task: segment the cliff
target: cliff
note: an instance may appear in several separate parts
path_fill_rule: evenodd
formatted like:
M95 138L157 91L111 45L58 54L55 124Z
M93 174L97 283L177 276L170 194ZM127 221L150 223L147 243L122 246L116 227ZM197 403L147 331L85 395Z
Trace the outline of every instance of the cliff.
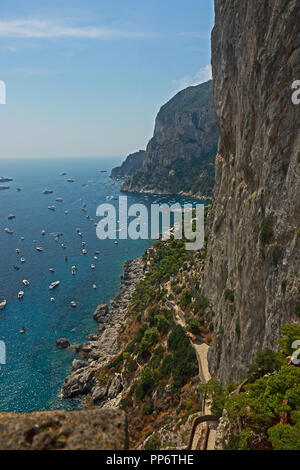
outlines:
M127 156L126 160L118 167L112 169L110 177L114 178L123 178L131 176L138 170L141 168L146 153L143 149L139 151L134 153Z
M218 127L214 110L212 88L212 81L200 85L188 88L180 92L161 108L156 119L154 134L148 145L142 166L135 174L127 179L122 187L122 191L169 194L177 194L181 192L202 196L211 196L214 180L214 162L217 149L218 135Z
M214 341L209 353L211 374L226 383L239 380L245 376L247 366L253 358L256 351L266 347L276 347L281 323L299 322L300 306L300 120L299 107L292 104L292 82L300 77L299 0L272 0L250 1L215 0L215 25L212 35L212 59L215 107L220 127L220 137L218 153L216 160L216 180L214 192L214 201L210 215L211 232L209 236L206 268L204 278L203 291L214 311Z

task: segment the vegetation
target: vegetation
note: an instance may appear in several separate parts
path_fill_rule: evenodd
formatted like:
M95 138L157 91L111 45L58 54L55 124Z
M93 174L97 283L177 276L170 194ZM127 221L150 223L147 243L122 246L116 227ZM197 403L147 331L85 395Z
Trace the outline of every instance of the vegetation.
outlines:
M272 216L266 216L268 217L264 217L260 228L260 232L259 237L262 245L265 246L270 242L274 235L273 226L273 220Z

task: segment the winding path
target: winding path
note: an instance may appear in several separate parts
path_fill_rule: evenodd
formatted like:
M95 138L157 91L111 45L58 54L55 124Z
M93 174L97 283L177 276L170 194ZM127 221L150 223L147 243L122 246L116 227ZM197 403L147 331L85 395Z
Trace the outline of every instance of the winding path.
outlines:
M218 418L211 414L211 405L209 401L205 399L202 415L197 417L194 421L190 436L188 450L214 450L216 435L216 430L211 428L210 424L218 424ZM206 343L199 340L193 341L190 337L189 339L195 351L199 368L199 376L201 383L207 383L211 378L209 371L207 358L209 347ZM172 301L168 300L167 305L175 311L175 322L185 328L186 328L185 314L184 313L179 306L177 301ZM171 291L171 283L169 282L165 284L169 293L174 295Z

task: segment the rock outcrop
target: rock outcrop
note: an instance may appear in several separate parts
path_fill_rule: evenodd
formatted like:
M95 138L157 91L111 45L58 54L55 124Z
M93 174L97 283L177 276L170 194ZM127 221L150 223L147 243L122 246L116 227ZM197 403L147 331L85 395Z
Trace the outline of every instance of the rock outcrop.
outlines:
M214 341L209 354L210 372L224 382L237 381L245 376L248 365L258 350L267 347L275 348L282 323L299 321L300 309L300 109L292 103L292 83L300 77L300 16L299 0L272 0L250 1L215 0L216 23L212 35L212 58L215 106L220 128L220 139L216 165L215 199L210 216L211 231L209 237L206 269L204 279L204 294L209 300L214 311Z
M195 195L199 197L211 195L214 182L214 163L219 133L214 109L212 87L212 81L185 89L180 92L161 108L156 119L154 135L148 144L142 167L132 176L127 179L122 187L123 191L148 193L177 194L181 192Z
M93 335L92 333L86 342L80 345L71 345L72 349L79 355L81 359L74 359L72 365L72 370L70 374L66 379L62 389L62 394L63 398L69 398L89 396L89 399L93 404L102 406L109 402L108 406L111 408L118 405L118 400L114 401L120 393L127 385L120 374L113 374L109 378L100 374L103 368L120 350L119 337L126 321L126 315L128 307L130 303L131 297L136 285L144 276L143 268L144 264L141 258L134 259L136 260L126 262L124 266L124 272L121 289L115 299L111 301L110 305L102 304L98 306L93 315L98 324L98 328Z
M111 172L111 178L123 178L131 176L138 170L140 169L143 163L146 152L143 150L139 150L139 151L132 154L128 155L126 159L121 165L121 166L113 168Z
M87 409L85 410L68 412L62 411L38 412L26 414L0 413L0 450L127 450L129 447L127 423L125 413L120 410L111 410Z

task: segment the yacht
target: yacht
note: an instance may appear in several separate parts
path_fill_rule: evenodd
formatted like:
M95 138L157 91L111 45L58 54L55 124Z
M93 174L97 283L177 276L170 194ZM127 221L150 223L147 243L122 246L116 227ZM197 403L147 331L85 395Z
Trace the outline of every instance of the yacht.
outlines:
M48 209L54 211L56 210L56 206L48 206Z
M21 260L20 258L21 263L25 263L26 259L25 261L25 258L21 257Z
M51 302L54 302L55 300L54 296L53 298L52 296L50 299Z
M46 233L47 232L43 229L41 232L41 234L43 237Z
M20 251L17 247L16 249L16 253L20 253Z
M11 220L16 218L17 217L13 214L9 214L11 215L8 215L8 220Z
M23 237L20 238L22 242L23 241L26 239Z
M5 308L7 303L6 299L3 299L0 303L0 310L1 310Z
M71 301L70 304L73 308L76 308L77 307L77 303L75 301Z
M55 201L59 202L63 202L63 198L59 197L55 199L57 200Z
M24 291L19 291L18 295L18 299L22 299L24 295Z
M69 212L68 210L65 210L65 211L66 216Z
M52 283L51 283L49 287L50 290L51 288L51 290L58 286L60 283L60 281L56 281Z
M52 194L53 192L53 190L44 189L42 192L42 194L47 195L48 194Z
M91 264L91 269L95 269L97 267L93 264Z
M73 183L74 181L74 180L70 178L66 180L68 181L67 182Z
M29 286L30 285L29 281L25 279L25 280L22 281L25 286Z
M83 249L82 251L82 255L83 253L84 255L87 254L87 250L85 249Z
M93 284L93 289L97 289L97 285L95 284Z
M55 272L55 269L53 268L49 268L49 271L53 273Z
M36 250L40 252L44 251L43 250L43 248L41 247L36 247Z
M14 232L15 231L11 228L5 228L5 232L9 234L13 234Z

